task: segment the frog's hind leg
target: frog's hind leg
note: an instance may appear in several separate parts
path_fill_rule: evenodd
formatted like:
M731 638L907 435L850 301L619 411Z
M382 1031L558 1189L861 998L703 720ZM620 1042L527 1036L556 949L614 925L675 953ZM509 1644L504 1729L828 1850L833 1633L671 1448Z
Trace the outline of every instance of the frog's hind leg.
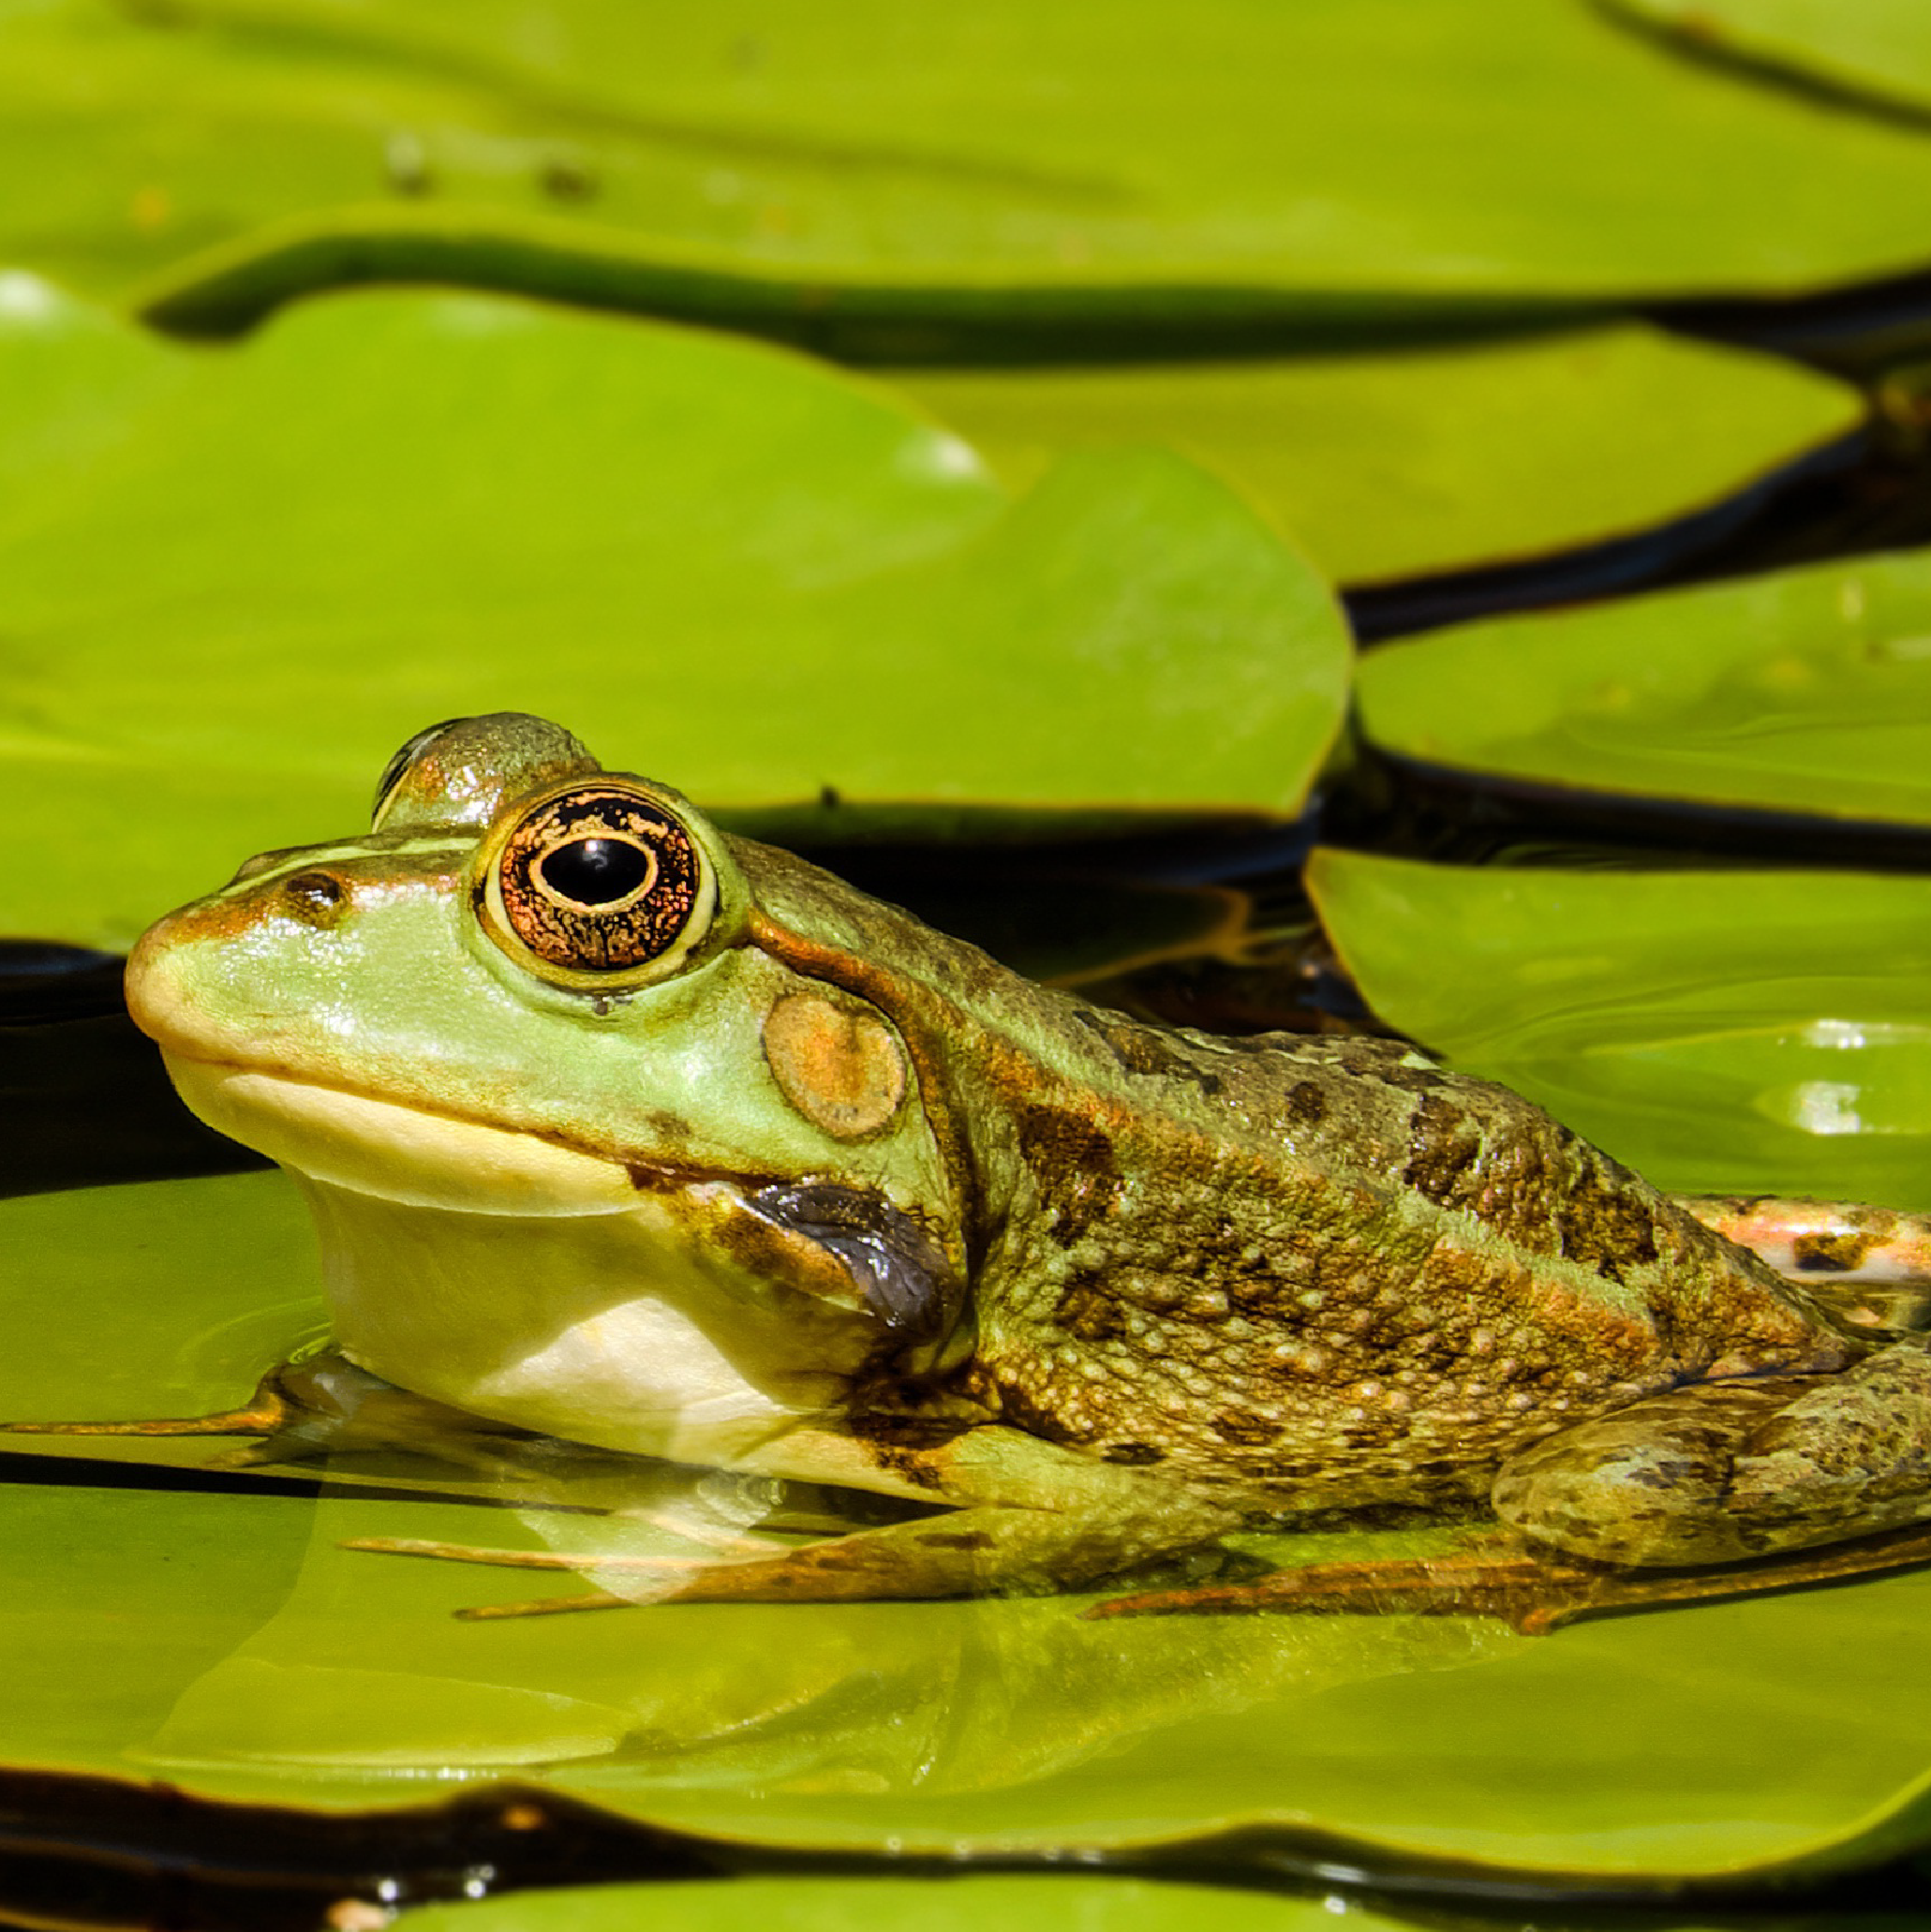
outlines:
M1877 1533L1931 1518L1931 1343L1912 1338L1881 1349L1849 1370L1827 1376L1780 1376L1693 1383L1560 1433L1512 1456L1497 1473L1491 1497L1498 1516L1525 1536L1572 1556L1620 1566L1678 1568L1733 1562Z
M1909 1339L1881 1349L1844 1374L1725 1380L1688 1385L1548 1437L1503 1464L1491 1500L1514 1536L1491 1536L1446 1557L1390 1562L1329 1563L1279 1572L1250 1584L1145 1595L1100 1605L1097 1615L1243 1611L1496 1614L1528 1633L1544 1633L1581 1614L1746 1596L1931 1563L1931 1341Z
M1707 1226L1757 1254L1766 1264L1800 1285L1847 1324L1874 1332L1901 1332L1931 1329L1931 1216L1851 1203L1771 1196L1676 1196L1677 1204Z

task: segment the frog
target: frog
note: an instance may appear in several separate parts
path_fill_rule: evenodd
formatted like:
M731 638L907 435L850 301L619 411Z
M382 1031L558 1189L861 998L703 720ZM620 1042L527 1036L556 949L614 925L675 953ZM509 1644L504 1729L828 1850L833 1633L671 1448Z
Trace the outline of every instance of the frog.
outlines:
M157 921L129 957L127 1003L197 1116L283 1167L314 1211L335 1356L349 1373L482 1423L626 1454L897 1499L901 1514L844 1534L723 1552L659 1579L652 1601L823 1602L1101 1590L1254 1529L1385 1509L1477 1523L1564 1575L1681 1573L1834 1545L1931 1520L1931 1352L1922 1332L1924 1225L1903 1216L1665 1195L1521 1095L1389 1037L1279 1033L1226 1037L1137 1018L1032 981L787 851L725 831L670 786L604 766L561 725L499 712L430 726L389 761L367 832L249 857L229 884ZM390 1552L530 1563L528 1554L377 1538ZM636 1593L601 1588L519 1608L616 1607Z

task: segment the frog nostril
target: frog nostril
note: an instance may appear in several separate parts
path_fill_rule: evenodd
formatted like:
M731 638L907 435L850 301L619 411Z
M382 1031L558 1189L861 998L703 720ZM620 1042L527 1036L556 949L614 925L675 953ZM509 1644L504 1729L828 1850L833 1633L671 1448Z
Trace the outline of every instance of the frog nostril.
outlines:
M283 881L276 895L275 909L310 926L324 929L334 927L347 908L348 893L340 880L325 870L310 869L298 872Z

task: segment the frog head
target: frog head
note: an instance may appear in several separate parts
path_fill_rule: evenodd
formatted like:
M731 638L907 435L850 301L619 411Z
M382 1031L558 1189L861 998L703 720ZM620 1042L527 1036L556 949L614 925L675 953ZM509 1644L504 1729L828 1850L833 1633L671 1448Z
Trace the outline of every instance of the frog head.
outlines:
M700 1461L728 1460L759 1433L848 1402L854 1379L927 1373L960 1345L965 1272L961 1185L931 1077L894 1019L852 984L837 881L719 830L669 787L602 768L570 732L520 713L451 721L416 736L390 761L367 834L251 857L225 887L165 917L143 936L127 967L128 1003L194 1112L294 1174L316 1211L338 1343L390 1381L482 1414L590 1442ZM788 925L761 906L760 873L788 881Z

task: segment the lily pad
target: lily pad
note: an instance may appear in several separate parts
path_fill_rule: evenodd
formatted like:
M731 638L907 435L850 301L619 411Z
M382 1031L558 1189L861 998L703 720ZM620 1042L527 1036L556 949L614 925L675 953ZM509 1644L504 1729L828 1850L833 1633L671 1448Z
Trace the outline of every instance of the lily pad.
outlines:
M591 1616L462 1623L450 1611L529 1594L527 1575L341 1549L350 1536L428 1536L492 1545L626 1548L667 1532L639 1519L385 1494L156 1492L5 1479L31 1438L0 1439L0 1509L12 1584L0 1621L9 1657L45 1688L0 1713L0 1760L54 1769L161 1776L190 1793L333 1808L429 1800L483 1777L510 1776L630 1815L774 1845L957 1850L1147 1844L1248 1821L1342 1835L1367 1859L1442 1853L1546 1875L1747 1873L1790 1859L1838 1865L1924 1839L1916 1796L1931 1771L1931 1688L1894 1663L1931 1605L1931 1574L1577 1627L1537 1641L1478 1617L1079 1619L1085 1598L834 1606L650 1606ZM253 1367L209 1328L268 1354L308 1331L311 1265L291 1247L300 1219L280 1176L254 1175L0 1204L9 1401L141 1415L245 1388ZM1413 1547L1418 1532L1366 1531L1273 1540L1325 1554ZM679 1476L700 1504L712 1478Z
M1672 34L1699 56L1730 57L1745 67L1761 67L1850 97L1864 96L1876 106L1931 113L1931 21L1913 0L1602 0L1606 7L1647 27Z
M1151 441L1179 451L1232 484L1295 539L1331 580L1358 584L1529 557L1625 534L1694 512L1859 426L1864 408L1852 388L1781 361L1699 345L1634 323L1519 340L1270 361L900 372L895 381L973 444L1006 482L1025 487L1068 450Z
M752 1879L708 1882L572 1888L409 1910L398 1921L403 1932L634 1932L638 1925L675 1925L678 1932L848 1932L857 1925L884 1926L892 1932L958 1932L988 1925L1061 1926L1075 1913L1081 1932L1194 1932L1210 1923L1220 1932L1335 1932L1336 1910L1323 1902L1071 1874L1054 1877L961 1876L940 1885L915 1880ZM1342 1909L1348 1932L1398 1932L1400 1922L1353 1906Z
M1357 694L1364 731L1382 749L1421 761L1562 786L1918 825L1931 821L1931 552L1845 561L1585 608L1476 624L1378 651L1362 664Z
M0 230L0 250L82 287L120 294L143 280L151 310L183 325L229 325L295 291L351 278L438 275L795 328L850 319L899 325L899 353L958 329L1335 327L1367 316L1415 323L1669 293L1782 290L1922 265L1931 141L1873 119L1820 124L1806 104L1707 67L1672 59L1584 6L1537 0L1361 0L1348 7L1258 8L1225 0L1188 14L1182 49L1166 7L988 6L919 10L882 35L869 15L769 0L720 21L582 0L547 8L541 28L509 0L452 10L426 0L218 0L190 8L62 0L7 12L0 105L12 178L33 184Z
M319 1257L307 1211L279 1175L252 1175L42 1194L7 1201L0 1213L5 1325L14 1343L31 1334L33 1345L0 1347L0 1421L194 1416L245 1403L263 1369L324 1329ZM116 1308L113 1343L105 1348L97 1322ZM20 1438L13 1447L38 1449L41 1439ZM88 1320L69 1324L66 1314L87 1310Z
M1078 454L1016 500L964 445L880 389L788 353L684 330L483 298L394 293L340 297L296 309L233 351L188 350L116 338L98 316L50 298L0 312L0 384L37 461L0 483L0 793L19 840L4 915L16 932L121 945L166 906L210 888L252 851L326 838L364 824L375 779L394 745L438 718L499 708L533 709L578 728L607 763L669 780L740 825L834 840L899 825L929 833L974 813L1009 830L1138 825L1191 816L1293 814L1339 725L1349 662L1344 625L1320 580L1219 483L1163 452ZM88 385L107 343L127 366L111 432Z
M1375 1012L1461 1067L1512 1085L1660 1184L1686 1192L1781 1193L1931 1210L1931 1037L1923 989L1931 972L1931 880L1838 873L1729 870L1645 872L1436 866L1324 849L1307 874L1325 926Z

